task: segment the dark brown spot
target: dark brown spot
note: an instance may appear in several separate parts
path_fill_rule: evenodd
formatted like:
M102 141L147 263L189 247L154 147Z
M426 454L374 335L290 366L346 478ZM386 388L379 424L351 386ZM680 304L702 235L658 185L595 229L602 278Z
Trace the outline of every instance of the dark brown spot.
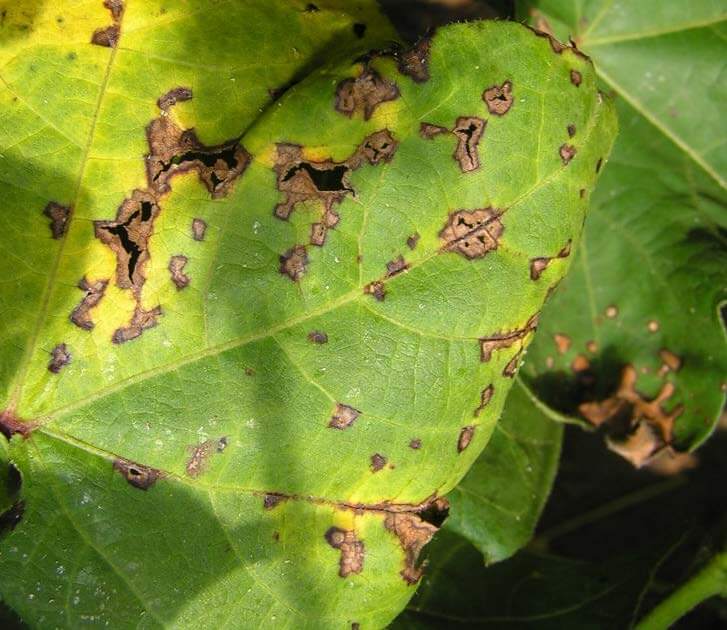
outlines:
M118 42L120 34L120 25L121 19L124 9L124 5L122 0L104 0L104 6L110 11L113 23L109 26L101 28L95 30L92 36L91 43L95 45L114 48Z
M576 148L572 145L566 144L562 144L559 150L559 154L564 165L566 165L572 160L576 153Z
M146 490L153 485L156 481L165 475L160 470L146 466L124 459L119 458L114 460L113 465L113 469L120 473L127 481L131 485L142 490Z
M472 211L462 210L451 213L447 222L438 235L444 242L443 251L457 252L470 259L483 257L490 251L497 249L499 238L505 229L500 219L502 211L489 207Z
M272 510L287 498L282 495L278 494L264 494L263 506L265 510Z
M490 113L498 116L502 116L508 112L513 104L514 98L512 94L512 83L508 80L499 86L495 85L488 88L484 91L482 97L486 104Z
M57 374L66 365L70 363L71 359L71 355L65 343L60 343L54 347L50 354L51 354L51 360L48 365L48 370Z
M599 158L596 164L595 168L595 172L598 173L600 172L602 166L603 160L603 158Z
M573 85L577 87L579 87L582 81L582 77L581 73L575 70L571 70L570 73L570 80Z
M27 422L20 419L10 410L5 410L0 413L0 432L7 440L11 439L13 435L17 434L21 435L24 439L29 437L32 431L37 427L37 423L33 422Z
M279 542L280 538L280 534L278 531L274 531L272 535L272 537L275 542Z
M296 245L279 257L280 263L280 273L288 276L292 281L297 282L305 272L308 262L307 252L305 246L301 245Z
M99 304L104 295L106 288L108 284L108 280L98 280L91 282L84 276L77 285L85 294L81 301L70 314L70 321L84 330L90 330L94 327L94 323L91 319L90 310Z
M404 567L400 573L403 579L409 584L414 584L418 582L423 572L423 567L418 564L419 555L424 547L438 530L438 527L424 520L417 514L398 512L400 513L388 513L383 524L386 529L396 535L404 552Z
M576 126L573 124L569 124L567 127L567 132L569 136L571 138L575 136L576 132Z
M305 11L310 13L314 12L318 12L320 10L316 4L312 3L308 3L306 6Z
M62 238L66 231L68 219L69 219L71 211L70 207L59 204L55 202L49 202L44 209L43 214L51 220L50 225L52 237L56 239Z
M458 438L457 449L459 453L463 452L469 445L474 435L475 430L475 426L470 425L462 428Z
M481 350L481 362L487 362L491 359L493 351L508 348L517 342L520 342L522 348L525 344L525 340L535 332L538 324L539 314L534 314L526 323L522 328L485 337L479 339Z
M361 113L364 120L369 120L378 105L384 102L396 99L399 95L399 90L395 84L382 77L374 70L365 67L358 77L345 79L339 83L336 92L335 110L351 118L356 113Z
M378 302L384 301L386 294L386 289L384 283L380 281L374 281L364 286L363 290L364 294L368 294L373 296Z
M407 245L411 250L415 249L418 242L420 238L420 234L416 232L407 238Z
M112 339L113 343L120 344L134 339L140 336L144 330L154 327L158 324L157 318L162 315L162 310L159 305L150 310L144 310L138 303L134 311L132 318L128 326L118 328L114 333Z
M207 223L200 218L194 218L192 222L192 236L195 241L203 241L204 239L207 227Z
M168 267L171 278L177 289L180 290L188 286L190 282L190 277L183 271L188 261L187 257L183 255L175 255L171 257Z
M415 438L410 441L409 446L412 449L416 450L420 449L422 445L422 442L420 438Z
M351 626L351 630L360 630L360 624L357 622L352 622Z
M328 342L328 336L325 332L319 331L311 331L308 335L308 340L316 344L324 344Z
M494 393L494 385L490 384L485 388L481 391L480 402L479 406L475 409L474 413L475 417L478 417L489 403L491 400Z
M25 511L25 503L23 500L19 500L10 505L12 506L0 514L0 534L11 532L15 529L22 519Z
M399 255L397 258L387 263L386 264L387 271L386 273L386 277L391 277L396 275L404 271L410 267L404 260L403 256Z
M387 458L377 452L370 457L371 464L370 465L372 472L377 472L384 468L387 462Z
M329 545L335 549L340 550L339 572L339 576L345 578L352 574L359 574L363 569L365 550L364 543L357 539L355 532L352 530L346 530L336 527L331 527L325 532L324 536Z
M193 129L181 130L169 116L160 116L152 121L147 128L147 139L150 151L146 159L147 175L150 188L158 194L169 192L171 179L181 173L196 172L199 179L207 188L214 199L225 196L250 163L251 156L239 143L238 138L233 139L219 145L211 146L202 145Z
M245 375L250 376L254 376L255 374L255 373L254 369L247 367L249 368L245 368L244 371Z
M441 134L450 133L449 129L445 127L432 124L424 122L420 123L420 135L425 139L431 139L436 136Z
M167 111L174 105L179 102L191 100L193 96L191 88L183 87L177 87L172 89L163 95L157 100L157 104L160 110Z
M357 418L361 415L360 411L348 405L337 403L330 420L328 426L337 429L342 430L352 425Z
M418 83L426 82L430 78L428 65L431 42L428 38L424 38L411 48L407 50L395 52L395 59L396 57L399 72L411 78Z
M360 23L353 23L352 29L356 37L360 39L364 37L367 28L366 24Z
M582 189L579 190L579 196L581 199L585 197L586 190L582 188Z
M487 122L477 117L459 117L456 122L452 132L458 138L458 143L453 156L458 163L462 172L470 172L479 168L480 164L478 150L478 145L484 131Z
M548 266L553 259L562 259L568 257L570 254L572 241L569 239L565 246L553 257L540 257L531 259L530 268L530 278L534 281L538 280L543 272Z

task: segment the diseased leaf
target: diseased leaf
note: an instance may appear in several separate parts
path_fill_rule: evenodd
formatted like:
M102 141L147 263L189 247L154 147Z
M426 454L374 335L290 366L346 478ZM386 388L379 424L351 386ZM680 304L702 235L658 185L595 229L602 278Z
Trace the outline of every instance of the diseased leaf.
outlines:
M487 565L508 558L529 541L549 493L558 467L563 425L552 420L535 404L521 383L516 382L509 396L503 413L486 448L460 483L447 497L450 502L450 514L445 527L465 537L481 551Z
M594 59L598 76L615 93L622 130L600 186L594 193L585 234L572 271L544 312L539 340L532 348L525 377L546 402L597 425L631 417L625 428L616 429L609 445L639 466L668 444L684 450L696 448L709 436L724 405L727 355L719 307L727 298L727 198L724 175L727 170L727 146L714 132L722 127L722 110L727 92L719 73L725 64L724 39L726 16L723 4L706 1L690 2L688 12L679 4L659 2L615 3L604 1L577 3L546 0L530 4L532 21L542 28L551 28L562 37L570 36Z
M457 484L489 439L550 286L564 274L569 258L561 256L540 283L530 279L530 260L576 246L596 162L608 154L616 126L612 108L596 91L590 63L571 49L555 53L549 43L518 24L479 23L449 27L410 51L395 47L342 63L332 61L286 92L273 106L258 86L292 80L328 51L357 18L339 11L328 14L343 29L327 37L305 26L330 4L246 2L218 12L134 2L109 4L109 11L66 13L59 28L54 10L38 16L28 36L14 39L15 58L5 58L2 180L8 191L2 236L7 321L2 427L11 437L10 457L22 474L25 515L0 544L0 594L33 626L112 623L116 627L261 625L307 627L381 627L391 620L412 594L420 574L418 554L436 530L446 506L439 498ZM509 112L493 115L482 93L508 81L513 99ZM279 47L292 52L279 76L268 69ZM574 68L584 77L578 89L568 79ZM482 389L493 386L493 395L483 408ZM36 106L53 82L48 105Z

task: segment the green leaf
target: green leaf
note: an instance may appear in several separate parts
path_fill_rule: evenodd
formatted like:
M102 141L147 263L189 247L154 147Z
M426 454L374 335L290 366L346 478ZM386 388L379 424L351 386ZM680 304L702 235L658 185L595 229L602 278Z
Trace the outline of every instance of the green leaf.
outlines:
M679 4L659 2L618 3L606 2L575 3L554 1L533 2L532 21L564 38L569 34L594 61L599 79L616 94L621 131L599 188L594 192L583 242L570 274L544 312L539 340L530 350L526 379L544 400L571 414L577 414L580 402L606 399L616 391L623 366L632 365L636 369L635 397L648 402L660 394L661 411L652 419L658 426L657 448L666 441L681 449L694 449L710 435L725 401L724 376L727 371L727 354L719 307L727 298L727 219L724 174L727 168L727 146L714 132L721 128L722 108L727 92L719 76L724 63L725 6L707 0L690 3L688 12ZM585 415L597 418L605 409L596 408ZM645 457L631 455L638 465ZM673 439L669 434L674 415Z
M483 565L480 553L464 539L444 530L431 545L429 557L431 568L407 610L392 625L392 630L431 628L461 628L500 627L550 629L623 627L649 573L638 563L639 557L622 558L598 564L591 564L523 550L508 561L488 567Z
M0 543L0 595L32 626L112 623L116 627L261 625L306 627L383 626L402 608L416 587L419 551L437 529L424 518L442 506L433 499L455 487L489 439L550 284L562 277L569 259L558 258L540 283L530 280L530 259L576 247L586 202L578 191L594 186L596 161L608 153L616 129L613 108L597 94L592 66L571 50L556 55L546 41L517 24L480 23L451 26L411 53L398 49L342 64L332 60L270 104L266 89L290 82L324 54L335 58L341 33L356 36L358 17L290 3L249 2L210 8L128 2L119 14L46 10L2 61L4 222L1 237L5 315L2 428L12 434L10 457L22 474L23 519ZM568 80L574 68L584 76L579 89ZM279 48L291 54L276 62Z
M486 448L460 483L448 496L450 503L450 514L445 527L465 537L481 551L487 564L504 560L513 554L530 540L552 486L558 466L564 425L552 420L533 401L523 384L517 381L509 395L504 411Z

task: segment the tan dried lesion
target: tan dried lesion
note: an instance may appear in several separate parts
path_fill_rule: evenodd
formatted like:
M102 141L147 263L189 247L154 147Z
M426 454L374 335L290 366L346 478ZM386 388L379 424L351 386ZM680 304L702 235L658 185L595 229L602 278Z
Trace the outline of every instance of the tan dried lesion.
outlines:
M674 423L676 419L683 411L683 405L678 405L666 412L663 405L675 394L675 385L670 382L665 383L655 398L648 400L636 390L637 372L633 365L627 365L622 372L620 384L615 394L601 401L582 403L578 409L580 414L594 426L607 425L611 433L607 439L609 448L620 454L638 468L649 462L653 457L672 444Z
M345 79L338 84L336 92L335 110L351 118L356 113L361 113L364 120L369 120L378 105L385 102L394 100L399 97L398 87L392 82L384 78L376 71L365 65L358 77Z
M489 252L497 249L499 241L504 229L501 219L502 211L489 207L470 211L462 210L451 213L446 224L438 235L444 242L442 246L443 251L457 252L469 259L484 257Z
M444 134L451 134L458 140L452 157L457 161L462 172L467 173L478 169L480 165L479 152L479 144L485 129L487 121L475 116L461 116L456 119L455 123L451 129L438 125L426 122L420 123L419 133L422 138L429 140Z
M91 330L95 325L91 318L91 310L99 304L104 295L108 283L108 279L102 279L90 281L84 276L77 285L79 289L85 292L85 294L81 301L74 309L71 313L70 318L71 322L77 326L85 330Z
M276 161L274 167L277 178L277 188L286 197L275 206L273 215L282 220L288 220L298 204L317 200L322 206L318 219L311 224L309 241L311 245L322 247L325 243L328 231L336 227L340 219L336 206L340 204L348 194L356 194L349 181L350 173L365 164L377 165L391 160L399 145L390 132L384 129L367 136L348 159L338 162L329 159L319 161L305 160L302 146L288 143L277 143L276 148Z
M519 368L520 363L526 347L534 334L538 324L539 318L539 313L532 315L523 327L513 330L499 333L485 337L479 338L480 348L480 361L485 362L490 361L494 352L509 348L517 344L518 348L514 355L510 359L503 369L502 373L504 377L513 378Z
M358 574L362 572L364 564L365 552L365 547L364 542L358 539L354 530L345 530L335 526L328 529L324 535L325 539L331 547L340 551L339 570L338 575L344 578L354 574Z
M505 115L513 105L514 99L512 91L512 81L506 80L500 85L494 85L486 89L483 93L482 97L486 104L490 113L494 115L501 116Z
M437 527L425 521L418 514L399 512L388 513L383 524L386 529L396 535L404 552L404 567L399 574L409 584L416 584L422 576L423 568L419 563L419 556L422 550L438 530Z
M361 412L353 407L342 403L336 403L336 406L331 416L328 426L331 428L342 430L351 426L358 418L361 414Z

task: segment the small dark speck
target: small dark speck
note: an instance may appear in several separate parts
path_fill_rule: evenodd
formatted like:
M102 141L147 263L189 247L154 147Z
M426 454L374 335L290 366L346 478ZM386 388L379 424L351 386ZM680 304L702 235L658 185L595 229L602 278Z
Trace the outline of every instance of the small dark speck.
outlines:
M71 52L67 54L67 59L72 61L76 59L77 58L77 54L75 52Z
M354 23L353 26L353 31L355 35L359 38L363 38L365 34L367 28L366 24L360 23Z

